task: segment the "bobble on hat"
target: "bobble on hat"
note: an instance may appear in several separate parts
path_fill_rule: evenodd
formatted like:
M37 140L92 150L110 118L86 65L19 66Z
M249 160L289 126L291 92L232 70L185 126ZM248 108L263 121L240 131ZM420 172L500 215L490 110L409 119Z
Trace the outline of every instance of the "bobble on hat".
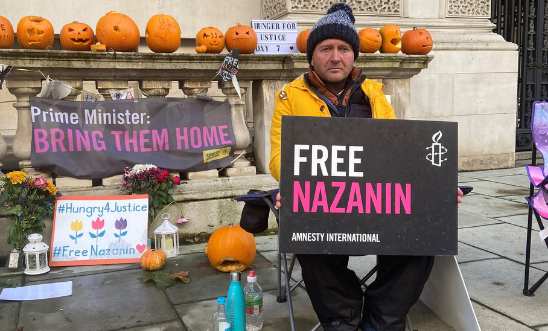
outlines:
M309 63L311 63L313 53L317 44L327 39L339 39L347 42L352 46L354 53L354 60L356 60L359 54L359 45L360 47L359 37L354 26L355 18L351 8L345 3L336 3L327 11L327 15L320 19L311 30L307 43L307 58Z

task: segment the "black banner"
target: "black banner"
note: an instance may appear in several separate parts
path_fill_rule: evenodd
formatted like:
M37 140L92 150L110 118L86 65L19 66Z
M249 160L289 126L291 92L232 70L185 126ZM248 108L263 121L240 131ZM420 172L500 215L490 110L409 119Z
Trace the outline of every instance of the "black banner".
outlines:
M458 178L457 123L428 121L366 119L356 118L331 118L284 116L282 120L281 175L280 191L282 198L282 206L280 210L279 249L281 253L375 255L456 255L458 251L457 192Z
M151 164L174 171L200 171L225 167L231 164L236 143L233 131L228 101L223 102L181 98L159 98L90 102L76 102L30 97L32 126L32 141L31 158L32 166L64 176L87 179L104 178L123 173L125 167L131 167L136 164Z

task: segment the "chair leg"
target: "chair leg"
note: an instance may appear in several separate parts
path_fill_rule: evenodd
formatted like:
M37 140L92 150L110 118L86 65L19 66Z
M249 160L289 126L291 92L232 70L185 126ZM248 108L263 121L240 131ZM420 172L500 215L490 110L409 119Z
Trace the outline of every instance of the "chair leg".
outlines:
M408 313L406 316L406 326L405 331L414 331L413 329L409 315Z
M289 284L289 278L287 264L286 254L284 253L282 256L284 268L285 277L285 287L287 300L288 302L290 319L291 331L295 331L295 326L294 322L293 309L291 295L291 290Z
M281 258L282 254L277 253L277 261L278 265L277 270L277 302L281 303L286 302L285 288L282 294L281 274L281 269L282 267L281 262Z

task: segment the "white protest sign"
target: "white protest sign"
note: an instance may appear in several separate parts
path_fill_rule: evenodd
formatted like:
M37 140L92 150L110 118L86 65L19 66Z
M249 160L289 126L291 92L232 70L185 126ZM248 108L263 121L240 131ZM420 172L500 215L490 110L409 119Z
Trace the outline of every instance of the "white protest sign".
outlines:
M297 35L298 37L298 32L257 32L258 43L296 43Z
M252 27L255 32L281 31L288 31L286 32L292 31L297 32L297 20L252 20Z
M148 195L118 195L116 196L67 196L59 197L56 201L50 256L50 266L63 266L132 263L140 261L140 257L147 250L148 216Z
M298 35L297 26L297 22L293 20L252 20L252 26L257 35L258 43L254 54L287 54L298 53L298 50L296 46L296 39Z
M70 94L72 90L71 86L56 80L52 80L48 77L45 81L41 91L40 97L49 99L53 99L57 100L62 99L66 97Z
M299 52L295 43L272 43L267 44L258 44L254 53L255 54L288 54L297 53Z

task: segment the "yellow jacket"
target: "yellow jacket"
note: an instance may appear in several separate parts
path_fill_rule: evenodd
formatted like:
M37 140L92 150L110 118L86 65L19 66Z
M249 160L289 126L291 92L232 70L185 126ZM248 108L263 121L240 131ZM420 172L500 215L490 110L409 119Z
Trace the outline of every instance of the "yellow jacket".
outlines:
M269 166L272 175L276 180L280 181L281 125L281 119L283 115L330 117L330 113L327 105L308 88L303 76L301 76L285 86L277 92L275 99L275 105L272 119L270 136L271 144L271 154ZM370 79L367 79L361 84L361 88L368 97L371 103L372 113L372 118L387 119L395 119L394 111L390 104L387 100L382 91L382 84Z

